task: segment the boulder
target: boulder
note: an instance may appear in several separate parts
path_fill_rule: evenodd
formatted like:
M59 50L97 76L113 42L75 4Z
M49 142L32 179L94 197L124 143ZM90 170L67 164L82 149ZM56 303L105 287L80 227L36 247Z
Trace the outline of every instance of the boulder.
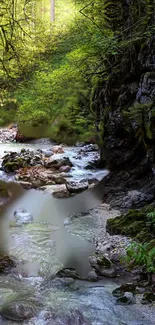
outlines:
M71 193L79 193L84 191L88 189L88 182L82 182L84 183L80 182L67 182L66 184L67 190Z
M53 195L56 198L68 198L71 194L68 192L65 184L58 184L54 185L47 185L40 188L42 190L46 193L49 194Z
M89 262L91 266L96 272L98 275L110 278L112 278L116 277L116 270L114 265L110 260L110 259L102 255L96 255L98 254L89 257Z
M42 153L38 151L34 152L29 150L21 149L21 152L17 153L18 152L11 152L7 154L3 157L2 166L3 168L7 173L16 171L17 170L21 168L23 168L31 166L35 166L39 164L41 167L43 164L43 155Z
M30 189L32 187L32 183L30 182L22 181L18 181L19 184L25 189Z
M0 259L0 273L5 273L11 271L9 270L16 267L16 263L15 259L11 258L13 257L5 256L1 256Z
M93 270L89 272L88 275L88 280L94 282L98 281L99 279L99 278L96 272L94 271L96 270Z
M118 298L117 299L117 304L121 305L128 304L126 305L136 304L136 299L134 295L132 294L134 293L129 292L125 292L123 295Z
M59 271L58 272L56 275L59 277L66 278L80 279L80 277L77 273L75 269L71 268L64 268Z
M2 307L0 311L0 314L7 319L11 320L12 321L16 321L18 322L26 320L36 316L37 312L36 308L35 307L30 301L26 300L22 301L22 300L18 301L11 301L3 306Z
M97 144L90 144L83 146L83 148L79 151L82 152L86 152L99 151L99 148Z
M75 145L75 147L84 147L85 146L85 142L77 142Z
M42 150L42 151L44 155L44 156L48 158L52 156L53 154L52 150Z
M143 295L143 297L141 301L142 304L149 304L153 302L155 302L155 293L151 292L145 292Z
M46 160L44 164L46 168L54 168L58 169L62 166L68 166L72 167L73 165L72 163L68 157L60 157L56 155L53 155L53 156Z
M60 172L68 173L71 169L71 167L69 166L61 166L59 169Z
M136 293L136 284L130 283L127 283L123 284L119 287L113 290L112 294L116 297L120 297L121 296L126 292L130 292L134 294Z
M52 152L55 154L63 154L64 152L64 150L62 146L55 146L51 148Z

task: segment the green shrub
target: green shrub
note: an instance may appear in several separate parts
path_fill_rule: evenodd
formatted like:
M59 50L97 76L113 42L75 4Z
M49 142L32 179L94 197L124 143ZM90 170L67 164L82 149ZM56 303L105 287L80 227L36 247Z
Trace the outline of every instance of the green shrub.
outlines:
M142 266L144 270L148 275L148 278L151 279L152 274L155 273L155 247L151 247L151 244L149 243L145 243L141 244L136 242L134 242L127 248L126 252L126 255L125 260L127 263L130 269L131 269L137 266Z

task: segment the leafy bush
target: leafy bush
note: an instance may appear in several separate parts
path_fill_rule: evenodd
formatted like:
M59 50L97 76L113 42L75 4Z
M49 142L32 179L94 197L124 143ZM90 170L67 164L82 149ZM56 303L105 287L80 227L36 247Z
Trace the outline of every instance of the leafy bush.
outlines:
M144 243L142 244L135 242L128 247L126 251L126 255L125 260L130 268L134 268L136 266L142 266L144 267L144 271L148 274L149 278L154 272L155 274L155 247L151 247L150 243Z

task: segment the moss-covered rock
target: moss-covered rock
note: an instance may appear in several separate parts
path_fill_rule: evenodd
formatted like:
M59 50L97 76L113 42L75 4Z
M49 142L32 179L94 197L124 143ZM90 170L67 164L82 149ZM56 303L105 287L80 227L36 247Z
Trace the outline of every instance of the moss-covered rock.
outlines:
M155 294L152 292L145 292L143 295L143 297L141 303L144 304L148 304L154 302L155 302Z
M0 273L4 273L8 271L12 268L16 267L16 263L14 259L8 256L0 256Z
M147 214L155 208L151 205L145 207L140 210L130 210L124 215L119 216L113 219L111 219L107 220L107 231L111 234L120 234L129 236L133 237L139 241L142 242L152 242L155 238L155 234L153 230L152 228L152 230L146 226L148 219Z

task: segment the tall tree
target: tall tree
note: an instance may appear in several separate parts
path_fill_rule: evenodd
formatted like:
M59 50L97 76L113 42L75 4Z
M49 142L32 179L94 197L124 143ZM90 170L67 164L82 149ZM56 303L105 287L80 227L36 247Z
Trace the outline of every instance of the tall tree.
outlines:
M55 0L50 0L50 12L51 22L54 22L55 20Z

